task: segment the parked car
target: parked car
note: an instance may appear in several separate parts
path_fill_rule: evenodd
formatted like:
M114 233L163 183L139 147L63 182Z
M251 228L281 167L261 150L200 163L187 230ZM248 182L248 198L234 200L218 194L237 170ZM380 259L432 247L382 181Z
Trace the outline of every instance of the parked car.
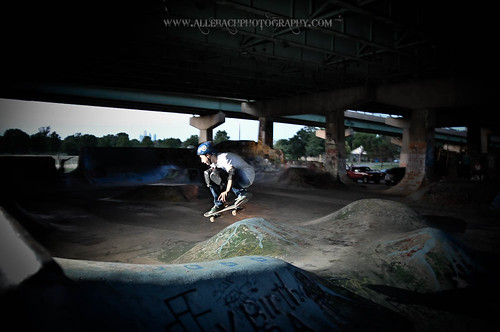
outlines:
M356 182L360 180L365 183L371 181L378 184L383 176L383 174L375 170L374 170L367 166L352 166L347 169L347 174L349 178Z
M388 185L394 185L396 184L404 177L405 173L405 167L397 167L386 170L385 175L385 184Z

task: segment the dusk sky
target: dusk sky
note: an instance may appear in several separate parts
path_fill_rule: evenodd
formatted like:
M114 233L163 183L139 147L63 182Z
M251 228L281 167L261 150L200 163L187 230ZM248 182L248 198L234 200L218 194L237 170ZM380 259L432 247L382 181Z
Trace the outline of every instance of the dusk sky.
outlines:
M14 100L6 99L0 99L0 135L4 135L5 129L18 128L30 135L37 133L40 127L50 126L52 132L57 132L62 139L75 133L90 134L100 137L109 134L115 134L122 132L129 134L130 139L138 139L146 132L152 135L156 134L156 139L178 138L184 141L192 135L199 135L199 130L189 125L190 114L185 114L122 109L88 106ZM231 140L257 140L258 132L258 121L226 118L226 122L214 129L214 134L220 130L225 130ZM303 126L278 123L274 123L274 140L287 139L294 136Z

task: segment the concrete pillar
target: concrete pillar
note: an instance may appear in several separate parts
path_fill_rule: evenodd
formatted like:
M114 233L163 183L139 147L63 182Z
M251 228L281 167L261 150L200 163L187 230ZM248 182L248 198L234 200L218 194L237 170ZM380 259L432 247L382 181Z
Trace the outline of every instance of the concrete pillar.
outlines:
M218 113L211 115L190 118L190 125L200 130L199 141L200 143L213 140L213 128L214 128L225 122L225 114L222 112L218 112Z
M326 131L321 129L317 129L315 133L316 137L323 139L326 139ZM345 129L345 132L344 137L348 137L353 135L354 134L354 130L351 128L347 128L349 129Z
M484 128L474 125L467 127L467 151L470 163L468 172L471 174L473 168L476 162L478 162L483 166L481 167L486 167L485 162L484 164L483 156L487 155L488 151L489 136L490 132L488 129Z
M411 115L410 124L408 132L408 143L404 145L408 152L405 177L398 185L388 190L390 193L406 195L416 191L425 182L435 180L433 171L434 167L434 144L435 114L433 110L414 110Z
M475 157L481 153L481 128L478 126L473 126L475 125L467 127L467 148L470 155Z
M341 182L345 182L347 178L346 173L346 163L345 138L344 115L344 111L340 110L336 111L333 111L326 114L325 139L325 155L324 166L326 171L330 173Z
M386 124L394 127L401 128L403 132L401 140L401 148L399 166L402 167L406 167L408 163L409 148L410 130L411 120L404 118L387 118L385 121Z
M489 151L488 147L489 145L489 139L490 135L494 132L492 130L485 128L481 128L480 132L481 138L481 154L487 154Z
M258 142L262 144L266 145L272 148L273 146L273 123L272 119L264 117L259 117L259 125Z

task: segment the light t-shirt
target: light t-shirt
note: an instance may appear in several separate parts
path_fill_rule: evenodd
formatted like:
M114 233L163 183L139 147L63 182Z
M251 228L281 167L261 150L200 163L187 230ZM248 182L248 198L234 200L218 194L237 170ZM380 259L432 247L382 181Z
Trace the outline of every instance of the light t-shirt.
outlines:
M217 154L217 161L216 166L223 169L228 172L232 165L236 170L240 170L247 178L251 182L249 183L253 183L255 176L255 172L253 167L244 161L241 157L236 154L228 152L229 153L221 153Z

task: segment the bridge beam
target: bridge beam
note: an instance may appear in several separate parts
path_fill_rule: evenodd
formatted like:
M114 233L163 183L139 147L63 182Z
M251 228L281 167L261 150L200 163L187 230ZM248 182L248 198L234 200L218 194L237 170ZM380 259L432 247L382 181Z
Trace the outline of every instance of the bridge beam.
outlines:
M219 111L218 113L211 115L190 118L190 125L200 130L199 143L213 140L213 129L221 124L225 122L225 114Z

